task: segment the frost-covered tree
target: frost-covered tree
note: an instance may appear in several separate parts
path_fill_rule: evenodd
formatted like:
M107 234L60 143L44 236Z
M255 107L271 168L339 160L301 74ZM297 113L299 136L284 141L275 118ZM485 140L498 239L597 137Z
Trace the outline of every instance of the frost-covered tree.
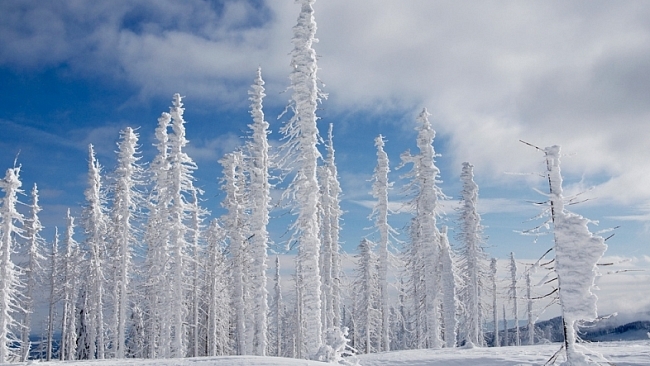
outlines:
M322 320L325 333L340 332L341 320L340 314L341 298L340 279L341 275L340 271L339 236L342 211L340 207L340 197L341 190L334 156L333 137L333 125L329 124L328 137L326 146L327 154L323 165L319 170L320 192L321 254L320 260L321 270L320 268L322 287Z
M250 313L250 304L245 303L248 295L247 276L249 257L246 246L247 242L245 234L246 224L244 200L244 187L242 187L243 175L243 155L240 150L226 155L220 162L223 166L223 182L222 189L226 195L222 205L227 211L223 220L225 233L228 239L231 259L232 304L235 314L233 331L235 352L241 356L249 353L251 344L247 344L248 339L247 334L246 320Z
M249 245L253 262L251 268L251 290L253 324L253 354L260 356L266 355L267 343L267 317L268 311L266 281L267 253L269 238L267 227L269 220L270 192L269 175L270 162L269 155L268 131L269 123L265 121L262 103L265 95L264 82L261 76L261 69L258 68L254 84L249 92L251 104L250 113L254 122L248 126L252 132L251 140L247 145L248 160L245 168L250 178L248 200L251 209L249 218L250 236Z
M22 184L19 178L20 167L7 169L5 177L0 182L0 189L5 193L1 201L0 212L0 363L7 363L13 360L18 351L13 347L16 343L20 344L20 340L16 336L14 332L19 326L14 314L17 314L21 306L19 295L19 274L20 270L13 262L11 256L16 250L15 236L22 234L22 230L15 223L23 224L24 216L17 211L16 206L18 202L17 195Z
M45 355L46 361L50 361L53 356L53 348L55 321L55 315L57 303L57 286L60 285L60 269L58 268L59 262L58 245L59 247L59 236L58 229L56 226L51 250L49 254L49 271L48 269L49 283L48 310L46 348Z
M86 285L86 294L87 305L83 308L84 314L89 318L85 328L88 339L88 357L92 359L96 358L103 359L105 355L105 334L104 307L105 279L104 274L106 265L106 247L108 231L104 192L102 188L101 168L95 156L93 144L89 145L88 186L85 192L86 204L83 214L85 234L86 234L85 247L88 252L88 275Z
M190 357L197 357L203 355L202 351L205 347L201 338L205 326L202 317L201 300L203 296L202 288L201 259L204 253L202 249L202 234L204 217L209 213L199 205L199 200L198 195L200 191L196 189L191 192L192 198L190 203L189 222L189 226L190 232L188 245L191 252L190 270L191 282L191 289L188 300L191 306L188 322L191 335L189 342L190 344Z
M497 280L497 259L492 257L490 265L490 281L492 285L492 303L494 335L493 347L498 347L501 345L499 341L499 336L498 313L498 306L497 299L498 301Z
M211 356L222 355L226 355L230 353L230 320L231 306L229 292L228 267L224 251L225 232L219 224L218 220L212 219L206 233L207 251L205 266L206 280L207 288L206 292L207 338L206 342L207 346L206 355Z
M44 241L40 234L43 228L38 215L41 210L38 202L39 198L37 186L35 183L31 192L31 200L29 215L24 221L23 235L25 239L24 250L24 254L26 254L27 261L22 267L26 276L25 281L26 288L22 302L23 319L21 326L21 357L24 362L28 359L31 346L29 338L31 328L31 320L35 307L35 291L38 283L40 283L43 277L45 269L44 263L46 259L44 255Z
M459 217L459 231L457 237L460 242L460 274L464 285L459 295L464 306L464 318L463 322L464 334L460 335L464 338L466 343L477 345L483 345L482 316L482 303L480 294L486 292L480 290L486 281L486 256L482 245L484 241L480 216L477 209L478 199L478 185L474 182L473 165L465 161L462 166L461 176L462 186L460 207L458 211Z
M525 279L526 277L526 290L527 312L527 319L528 321L527 326L528 344L530 345L534 344L535 324L535 320L533 316L533 301L531 291L531 279L530 274L531 276L530 270L527 269Z
M142 184L143 168L137 163L140 159L137 142L139 137L132 128L128 127L120 132L121 139L118 143L118 151L117 166L114 173L113 194L113 204L110 211L111 233L112 279L113 300L114 304L113 319L114 332L112 342L113 353L116 358L124 358L126 341L128 315L126 311L130 308L129 287L133 270L133 250L137 243L137 229L134 225L135 217L143 199L140 188Z
M377 309L378 291L377 270L377 258L373 251L374 243L364 238L357 248L358 252L356 256L357 262L355 270L355 279L353 284L354 304L354 337L358 343L354 342L354 347L362 353L370 353L375 351L378 343L379 327L381 320L379 310Z
M511 252L510 257L510 264L509 268L510 272L510 277L511 281L508 294L510 299L512 302L512 308L515 326L514 343L517 347L521 345L520 340L519 320L518 315L518 308L517 279L517 266L513 252Z
M435 133L428 118L429 114L425 108L418 117L419 126L415 129L418 131L417 144L420 152L416 155L412 155L407 151L401 155L402 165L412 163L414 168L404 177L412 179L406 188L415 196L410 203L415 215L411 224L411 246L409 253L408 265L411 276L412 296L416 313L416 330L419 339L418 347L422 347L425 340L428 348L440 348L442 344L441 335L440 312L442 294L440 290L440 233L436 225L439 208L438 200L444 196L437 184L439 180L439 170L435 165L436 154L433 145ZM424 330L427 334L420 334Z
M61 341L59 349L59 355L61 360L72 360L76 359L77 342L77 302L79 294L80 277L79 263L81 258L77 241L74 238L74 220L68 208L66 218L66 229L64 234L63 243L65 250L60 262L63 282L62 289L62 316Z
M283 306L280 271L280 263L279 256L276 256L275 262L274 290L272 300L272 304L270 308L270 325L269 334L271 342L269 343L270 349L269 354L279 357L282 357L283 353L283 328L282 324L283 320Z
M317 85L317 60L314 48L316 25L313 6L315 0L299 0L301 9L296 26L293 29L294 35L292 40L294 47L291 53L291 61L290 88L292 92L289 108L293 110L293 117L281 128L286 140L283 146L285 152L284 163L295 167L295 175L286 194L295 202L297 217L292 226L294 230L294 238L298 244L298 254L296 258L296 267L299 272L297 282L300 306L302 314L301 331L307 358L317 358L323 342L321 314L321 297L319 265L320 238L318 218L318 199L317 162L320 156L317 147L318 139L316 108L322 96Z
M565 210L560 165L560 146L552 146L544 149L548 169L547 174L550 187L550 200L555 246L555 271L558 281L559 297L563 320L565 339L564 344L567 360L564 364L573 366L578 365L596 364L576 348L576 327L578 321L592 321L597 318L596 295L591 292L595 286L595 279L598 274L596 264L602 256L607 248L603 238L592 234L587 226L589 221L581 216Z
M443 310L444 336L445 346L449 348L456 346L457 328L457 304L456 287L459 280L456 275L455 265L452 251L447 236L447 227L443 226L441 233L441 253L440 257L441 265L441 285L443 296L443 302L442 306Z
M163 113L158 119L158 125L155 131L157 154L150 166L150 172L153 185L149 200L149 213L144 237L147 248L144 269L146 301L145 311L147 315L145 321L146 333L148 337L146 344L147 348L146 355L150 358L168 357L170 353L170 316L167 305L171 295L169 291L169 282L166 277L170 262L169 257L168 214L170 166L169 152L169 136L168 131L172 116L168 113Z
M392 187L392 183L388 181L388 173L390 172L388 156L384 150L385 142L383 136L379 135L375 140L375 145L377 148L377 163L372 180L373 182L372 194L377 200L370 218L375 220L375 225L379 234L378 252L378 277L380 294L379 299L382 323L381 328L381 338L380 351L389 351L390 347L389 328L390 330L388 287L387 273L388 273L389 252L390 238L391 234L395 232L388 223L389 208L388 207L388 191Z
M183 117L184 110L181 96L177 92L173 97L170 109L172 133L169 137L169 188L168 195L170 263L171 306L171 357L184 357L187 349L187 335L185 319L188 312L186 299L186 278L185 273L189 259L187 255L188 242L187 235L191 230L185 219L192 209L190 201L190 197L194 192L198 192L194 186L193 172L198 168L184 150L188 142L185 135L185 121Z

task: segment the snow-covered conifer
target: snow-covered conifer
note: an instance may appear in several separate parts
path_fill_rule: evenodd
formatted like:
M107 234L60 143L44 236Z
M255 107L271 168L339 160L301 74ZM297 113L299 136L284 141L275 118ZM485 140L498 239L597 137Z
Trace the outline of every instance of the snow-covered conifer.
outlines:
M143 168L137 163L140 159L137 144L139 138L132 128L128 127L121 131L121 140L118 144L118 150L117 167L114 172L113 197L113 204L110 212L111 228L111 252L113 263L112 283L114 307L113 315L114 331L112 343L115 358L125 358L127 310L130 306L129 289L132 273L133 249L136 244L136 230L134 223L136 212L143 200L139 187L143 184L142 182Z
M246 319L250 315L250 308L246 302L247 292L246 274L249 258L246 247L245 224L246 223L243 198L245 188L241 186L242 178L243 155L240 150L226 155L220 162L223 166L223 181L222 190L227 194L221 205L228 211L223 219L225 233L228 239L231 258L232 296L232 307L235 311L234 318L234 336L235 352L239 355L248 354L251 345L247 343Z
M492 306L493 316L494 336L493 347L497 347L501 346L499 339L498 311L498 305L497 301L498 297L497 286L497 259L492 257L490 265L490 279L492 286Z
M440 233L436 225L439 208L438 199L445 196L437 185L439 181L439 170L435 165L436 154L433 147L435 133L428 118L429 114L425 108L418 117L419 126L415 129L418 131L417 144L420 152L416 155L412 155L407 151L401 155L402 164L413 163L413 168L405 177L412 179L407 188L414 196L411 203L415 216L412 221L411 230L410 266L412 286L421 286L425 288L416 289L418 293L414 295L415 306L418 328L426 329L426 336L420 335L420 343L426 338L428 348L439 348L443 345L441 339L440 308L442 295L440 291Z
M324 341L329 348L333 346L325 341L330 338L334 344L341 342L333 334L342 334L340 330L341 325L340 308L341 304L339 236L341 215L340 202L340 197L341 190L334 156L333 137L333 125L329 124L328 137L326 146L327 154L323 165L319 170L320 192L321 253L320 260L320 270L322 286L322 318L324 333Z
M447 236L447 227L443 226L441 233L441 285L443 296L443 303L444 341L447 348L456 347L457 327L457 319L456 315L457 311L456 285L458 281L456 274L455 265L451 248Z
M299 0L301 9L296 26L293 27L294 35L292 40L294 47L291 53L291 63L292 71L290 75L292 93L290 107L294 113L292 117L283 127L281 131L285 136L286 141L283 146L285 153L284 161L297 169L286 195L294 200L297 208L297 218L293 225L294 237L298 244L298 254L296 258L296 267L299 272L297 285L305 290L298 292L303 316L300 325L307 358L316 358L323 343L322 336L321 306L319 262L320 238L318 220L318 199L317 162L320 156L317 149L318 137L316 109L322 95L317 87L317 60L313 44L315 40L316 25L313 6L315 0Z
M270 194L269 174L270 162L269 155L268 130L269 124L264 118L262 102L265 95L264 90L264 82L261 76L261 69L258 68L254 84L249 92L251 104L250 113L254 121L249 126L252 131L251 141L247 144L248 162L245 168L250 178L249 194L250 216L250 236L249 245L253 262L251 268L251 299L254 303L252 307L253 325L253 341L252 350L255 355L262 356L266 354L267 344L267 318L268 310L266 285L267 253L269 239L267 229L269 218Z
M177 92L173 97L170 109L172 133L169 137L169 175L168 198L169 226L170 274L171 300L169 304L171 311L171 357L184 357L187 349L186 317L188 313L188 309L186 301L186 278L185 273L189 259L187 255L188 242L187 235L191 230L185 219L192 209L190 201L191 196L194 192L198 192L193 183L193 172L198 168L194 162L184 150L188 142L185 135L185 122L183 118L184 110L181 96Z
M12 346L20 342L14 332L19 325L14 315L19 311L21 306L19 296L19 269L12 261L11 254L16 251L15 236L21 234L21 229L14 224L24 222L24 217L16 210L17 198L22 183L19 178L20 167L7 169L5 177L0 182L0 188L5 193L1 201L0 212L0 363L7 363L13 360L17 350Z
M227 265L223 246L225 239L225 233L223 229L219 224L217 219L212 219L206 233L207 251L205 267L207 289L206 294L207 312L207 341L206 339L207 349L206 353L208 356L225 355L230 354L230 324L229 320L230 316L231 308Z
M44 241L40 234L43 228L38 215L41 210L38 201L39 200L37 185L34 184L31 194L32 201L30 207L29 217L24 220L23 236L26 240L25 245L25 253L28 261L22 267L26 275L25 283L26 285L24 296L22 302L23 320L21 325L22 329L21 344L21 357L23 361L28 360L31 343L29 339L29 335L31 331L31 320L35 307L35 296L34 292L38 283L40 283L45 270L44 263L46 258L43 254L44 250Z
M460 294L462 301L465 306L463 325L465 342L479 345L483 345L483 334L481 321L482 303L479 295L486 292L481 290L481 286L486 283L486 256L482 247L483 241L481 218L477 211L478 195L478 185L474 182L473 165L465 161L462 166L461 179L463 185L461 193L461 202L459 210L459 229L458 238L461 244L460 255L460 272L464 286Z
M150 358L169 357L170 353L170 318L167 305L169 303L170 291L169 281L165 278L169 267L168 204L169 200L170 182L169 136L168 131L171 120L171 114L164 112L158 119L158 125L155 131L157 154L150 166L151 177L153 184L151 195L149 199L149 213L144 237L147 248L145 263L144 275L146 282L146 309L147 317L145 323L148 338L146 355Z
M59 241L59 237L58 228L55 227L54 239L52 243L52 247L49 256L49 286L48 309L47 330L46 349L46 353L45 355L46 361L50 361L53 356L54 326L57 301L56 296L58 292L56 286L59 286L60 275L58 251Z
M503 322L504 334L502 346L506 346L510 345L509 338L508 324L506 312L506 307L504 303L503 308Z
M270 354L281 358L283 354L283 328L282 324L283 320L283 307L281 283L280 270L280 261L278 256L276 256L275 261L274 291L272 299L272 304L270 308L270 326L269 333L271 341L270 346L271 351Z
M65 252L61 260L63 284L62 289L63 292L62 297L63 303L61 341L59 349L59 355L61 360L72 360L76 359L77 342L77 301L79 293L80 278L79 277L80 273L79 268L80 256L78 244L74 238L74 219L70 213L70 209L68 209L66 219L66 228L63 241Z
M514 319L515 328L514 341L514 345L519 346L521 345L520 338L519 322L518 313L518 305L517 282L517 266L513 252L511 252L510 257L510 266L509 266L511 277L510 275L511 283L509 289L509 296L512 303L512 307Z
M388 270L390 235L395 232L388 223L388 217L389 213L388 204L388 191L392 187L392 183L388 181L388 173L390 172L388 156L384 150L385 141L381 134L375 140L375 145L377 148L377 165L372 179L373 183L372 194L377 200L370 218L375 218L375 225L379 234L378 261L379 259L378 277L380 293L379 298L382 323L381 330L381 338L380 351L390 351L389 327L390 325L389 312L388 287L387 274Z
M555 246L555 270L558 280L559 297L562 313L565 338L564 344L567 360L565 364L573 366L577 365L596 364L588 359L584 354L576 349L576 323L582 320L590 321L597 319L596 296L592 292L597 274L596 264L607 248L602 237L593 235L588 228L589 221L581 216L567 211L564 206L563 198L562 178L560 168L560 146L552 146L544 149L548 170L548 179L550 186L550 198Z
M374 243L364 238L360 243L357 249L358 253L356 256L357 260L355 280L353 286L353 292L355 300L354 307L354 338L358 340L354 345L356 349L363 353L370 353L376 351L379 327L381 319L377 306L378 295L377 268L377 258L373 251Z
M535 320L533 316L533 303L531 291L531 276L530 269L526 271L526 286L527 292L526 290L527 310L527 318L528 322L527 324L528 344L530 345L534 344L535 324Z
M89 147L89 158L88 187L85 192L86 204L84 211L84 225L86 236L85 246L88 253L88 276L86 288L87 294L87 307L83 309L85 314L88 318L87 331L89 351L88 358L93 358L104 359L105 343L104 300L105 284L106 280L104 276L106 262L107 222L104 193L102 189L101 174L101 168L95 156L92 143Z

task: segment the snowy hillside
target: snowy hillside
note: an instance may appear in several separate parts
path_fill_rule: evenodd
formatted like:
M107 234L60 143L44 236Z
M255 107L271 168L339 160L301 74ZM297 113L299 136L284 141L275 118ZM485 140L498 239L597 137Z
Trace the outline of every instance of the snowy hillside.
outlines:
M437 365L442 366L466 366L543 365L561 346L557 343L543 345L512 347L462 349L416 350L399 351L379 353L358 356L360 366L386 366L390 365L411 366ZM254 366L308 366L325 365L321 362L284 358L248 356L223 356L179 359L136 360L132 359L95 361L44 362L38 364L45 366L68 364L78 366L144 366L149 365L172 366ZM587 354L595 360L599 360L598 352L609 361L618 366L638 366L650 364L650 340L630 342L606 342L590 344ZM555 364L562 362L561 357ZM24 366L29 363L19 363Z

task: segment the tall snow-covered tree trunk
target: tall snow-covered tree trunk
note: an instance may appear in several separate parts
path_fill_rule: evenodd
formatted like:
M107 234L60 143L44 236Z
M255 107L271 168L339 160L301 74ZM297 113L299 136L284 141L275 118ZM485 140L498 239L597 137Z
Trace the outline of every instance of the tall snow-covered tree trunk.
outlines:
M26 240L25 250L27 258L27 263L23 266L23 270L26 274L26 285L22 308L23 314L21 342L21 357L24 362L28 360L31 344L29 337L31 330L31 320L35 307L35 303L34 292L38 283L41 281L45 269L43 265L45 258L43 254L44 248L43 240L40 234L43 228L40 222L38 214L41 210L38 201L38 190L35 183L31 192L32 201L30 207L30 216L24 220L25 224L23 234Z
M283 146L288 155L284 159L295 168L296 172L287 194L295 200L297 208L297 218L293 226L295 230L295 239L298 243L297 268L299 268L298 284L303 290L298 291L300 306L302 313L301 333L304 339L307 358L318 358L323 341L322 337L321 304L319 262L320 238L318 218L318 200L317 161L320 155L317 149L318 137L316 109L322 95L317 87L317 60L313 45L315 41L316 23L314 17L313 0L300 0L301 11L298 17L297 25L293 27L294 35L293 40L294 48L291 54L291 63L292 71L290 75L292 93L290 106L295 113L290 121L281 129L287 140Z
M456 315L457 309L456 286L457 281L455 272L453 255L447 237L447 228L445 225L441 231L441 286L443 294L443 308L444 330L444 338L445 346L449 348L456 346L457 328L457 319Z
M264 90L264 82L261 75L261 69L258 68L254 84L249 92L251 105L250 113L253 119L253 123L249 125L252 132L251 140L248 145L249 163L245 166L250 178L249 199L251 208L250 219L250 225L251 237L249 241L250 250L253 261L251 268L251 281L253 322L253 342L252 349L254 354L260 356L266 355L267 349L267 318L268 310L266 282L268 236L267 227L269 220L270 192L269 175L269 154L268 131L269 123L264 120L263 106Z
M207 350L206 354L209 356L226 355L230 353L230 324L229 320L231 308L229 292L227 266L223 245L225 238L225 233L216 219L213 219L210 224L207 230L206 239L208 247L205 266L207 290Z
M388 282L387 277L388 267L390 236L393 230L388 223L388 192L392 185L388 180L388 173L390 172L388 156L383 148L385 144L383 136L379 135L375 140L375 145L377 148L377 164L373 178L373 187L372 194L377 200L372 212L371 217L375 217L375 225L380 236L378 252L379 265L378 270L378 277L380 293L379 298L382 323L381 328L381 340L380 351L389 351L390 347L389 328L390 330L388 287Z
M499 339L498 311L498 306L497 299L498 301L497 280L497 259L492 257L490 267L490 278L492 285L492 306L493 314L494 336L493 347L497 347L501 346Z
M461 205L459 210L459 222L460 230L458 236L462 246L461 253L461 275L465 285L460 297L465 305L464 335L465 341L480 346L483 342L483 336L481 320L481 290L480 285L486 281L480 281L485 278L485 254L481 245L483 241L481 219L477 211L478 197L478 185L474 182L473 165L465 161L462 166L461 179L463 186L461 193Z
M76 359L77 347L77 324L76 320L77 310L77 303L79 291L79 264L80 258L78 244L74 238L74 219L70 213L70 209L68 209L66 219L66 229L63 241L65 252L61 262L63 275L63 307L62 320L61 343L59 349L59 355L61 360L72 360Z
M340 226L342 211L340 207L340 197L341 190L335 160L335 153L333 143L333 125L330 123L326 145L327 155L323 165L319 169L320 195L321 253L320 260L322 314L323 332L324 354L320 358L325 361L331 361L341 358L340 344L344 345L347 341L341 327L340 309L341 305L341 294L340 283L341 279L339 238Z
M111 224L113 272L112 278L114 309L113 315L114 331L112 343L115 358L125 358L127 311L130 305L129 294L130 275L132 277L132 266L133 248L136 244L136 229L133 225L135 212L142 201L139 187L142 183L141 178L143 170L137 163L139 159L137 148L138 136L132 128L128 127L121 131L121 140L118 144L118 152L117 167L114 173L113 202L110 214Z
M355 337L359 340L359 344L355 343L355 348L364 353L370 353L376 350L376 344L375 339L381 319L378 317L377 300L378 291L377 286L377 259L373 251L374 244L368 240L363 238L358 247L356 273L356 277L353 286L353 290L355 299L353 316L354 320L354 329Z
M186 290L188 265L191 261L188 255L188 244L187 235L191 231L186 220L192 210L192 206L189 202L193 193L201 193L193 184L193 172L198 168L194 162L184 150L188 142L185 133L184 109L181 95L177 93L173 95L170 111L172 132L169 136L168 205L168 226L170 257L170 300L171 357L185 357L187 353L188 342L187 338L186 319L188 313L187 294Z
M512 302L515 328L514 341L514 345L519 346L521 345L519 325L518 308L517 280L517 266L513 252L511 252L510 257L510 262L511 284L509 290L509 295Z
M105 350L104 307L105 278L104 274L106 261L107 222L101 180L101 168L95 156L92 143L89 147L89 160L88 187L85 192L86 204L84 211L84 225L86 236L86 246L89 256L89 272L87 288L88 307L82 310L90 317L87 329L89 352L88 357L92 359L103 359Z
M157 154L150 167L153 184L151 196L149 200L149 213L145 233L145 241L147 245L144 274L146 281L146 315L145 326L147 330L146 353L149 358L170 357L170 316L166 310L170 295L170 286L166 276L169 266L169 235L168 215L170 166L169 153L169 137L168 130L172 116L168 113L163 113L158 119L158 125L155 131Z
M556 256L555 261L555 271L557 275L560 304L562 312L565 338L564 344L567 360L566 365L579 365L592 364L583 353L576 349L576 322L580 320L590 321L597 319L596 295L591 292L594 287L597 274L596 264L607 248L602 237L593 235L589 230L587 225L589 221L581 216L565 210L560 165L560 146L552 146L544 149L547 165L550 190L550 198Z
M17 321L14 316L21 306L19 298L19 268L12 262L11 255L16 249L15 236L21 234L21 229L17 227L16 223L23 223L25 217L16 210L17 198L22 183L19 178L20 167L7 169L5 177L0 182L0 188L5 194L1 201L0 212L0 363L7 363L16 355L16 351L12 346L16 343L21 341L13 334L18 325Z
M49 280L48 312L47 327L46 354L46 361L52 360L53 354L54 328L55 316L57 300L56 296L57 292L56 286L59 285L60 270L56 267L59 265L59 253L58 255L59 237L58 228L55 227L55 232L51 250L49 257Z
M191 357L197 357L202 355L203 341L201 338L202 330L205 326L202 321L200 305L202 297L201 271L200 264L202 255L204 254L201 248L201 233L203 226L204 216L208 213L199 206L198 189L191 192L192 198L190 212L190 221L189 228L191 233L189 244L192 253L191 268L191 291L189 299L191 306L191 316L188 320L190 324L189 328L191 332Z
M413 163L413 169L406 177L413 178L408 187L416 196L411 202L415 212L415 216L411 231L412 239L412 245L416 250L412 255L422 259L422 274L415 277L413 281L420 281L423 277L424 287L422 313L426 323L426 340L429 348L438 348L442 347L440 316L441 297L440 288L440 233L436 226L438 211L438 197L444 197L438 185L439 170L435 165L436 154L433 147L435 133L428 119L429 114L425 108L420 114L418 118L420 125L416 128L418 132L417 143L420 153L414 156L408 152L401 154L402 164Z
M526 290L527 308L527 317L528 321L527 325L528 345L533 345L534 343L535 325L535 321L533 315L533 302L531 292L531 283L530 270L526 270L526 284L527 292Z
M271 314L272 326L270 330L274 350L273 355L281 358L283 354L283 336L284 338L282 322L283 324L283 307L280 272L280 263L279 256L276 256L275 261L274 293L272 300Z
M235 313L234 335L235 352L239 355L245 355L250 346L246 344L246 316L252 315L245 311L249 308L245 301L246 291L245 274L248 257L245 246L244 223L243 187L240 186L243 161L243 154L239 151L227 155L220 161L223 166L224 183L222 187L226 195L222 205L227 211L224 221L226 234L228 238L232 263L231 267L232 287L232 307Z

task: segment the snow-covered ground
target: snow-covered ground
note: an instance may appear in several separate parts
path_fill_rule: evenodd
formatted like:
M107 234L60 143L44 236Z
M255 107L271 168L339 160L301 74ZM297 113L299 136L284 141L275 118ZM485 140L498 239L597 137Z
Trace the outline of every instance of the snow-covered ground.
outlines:
M422 366L426 365L447 366L487 366L522 365L543 365L559 349L560 343L529 346L490 348L423 350L412 350L381 353L358 356L359 364L363 366L386 366L390 365L409 366ZM106 360L61 362L57 361L37 363L41 366L66 364L80 366L142 366L149 365L172 366L247 366L251 365L266 366L316 366L325 364L319 362L293 359L270 357L242 356L224 356L181 359L153 360ZM599 354L605 357L608 361L617 366L643 366L650 365L650 340L629 342L606 342L586 344L587 348L585 352L595 360L601 360ZM557 365L563 360L560 356ZM602 364L607 365L603 360ZM27 363L18 363L23 365Z

